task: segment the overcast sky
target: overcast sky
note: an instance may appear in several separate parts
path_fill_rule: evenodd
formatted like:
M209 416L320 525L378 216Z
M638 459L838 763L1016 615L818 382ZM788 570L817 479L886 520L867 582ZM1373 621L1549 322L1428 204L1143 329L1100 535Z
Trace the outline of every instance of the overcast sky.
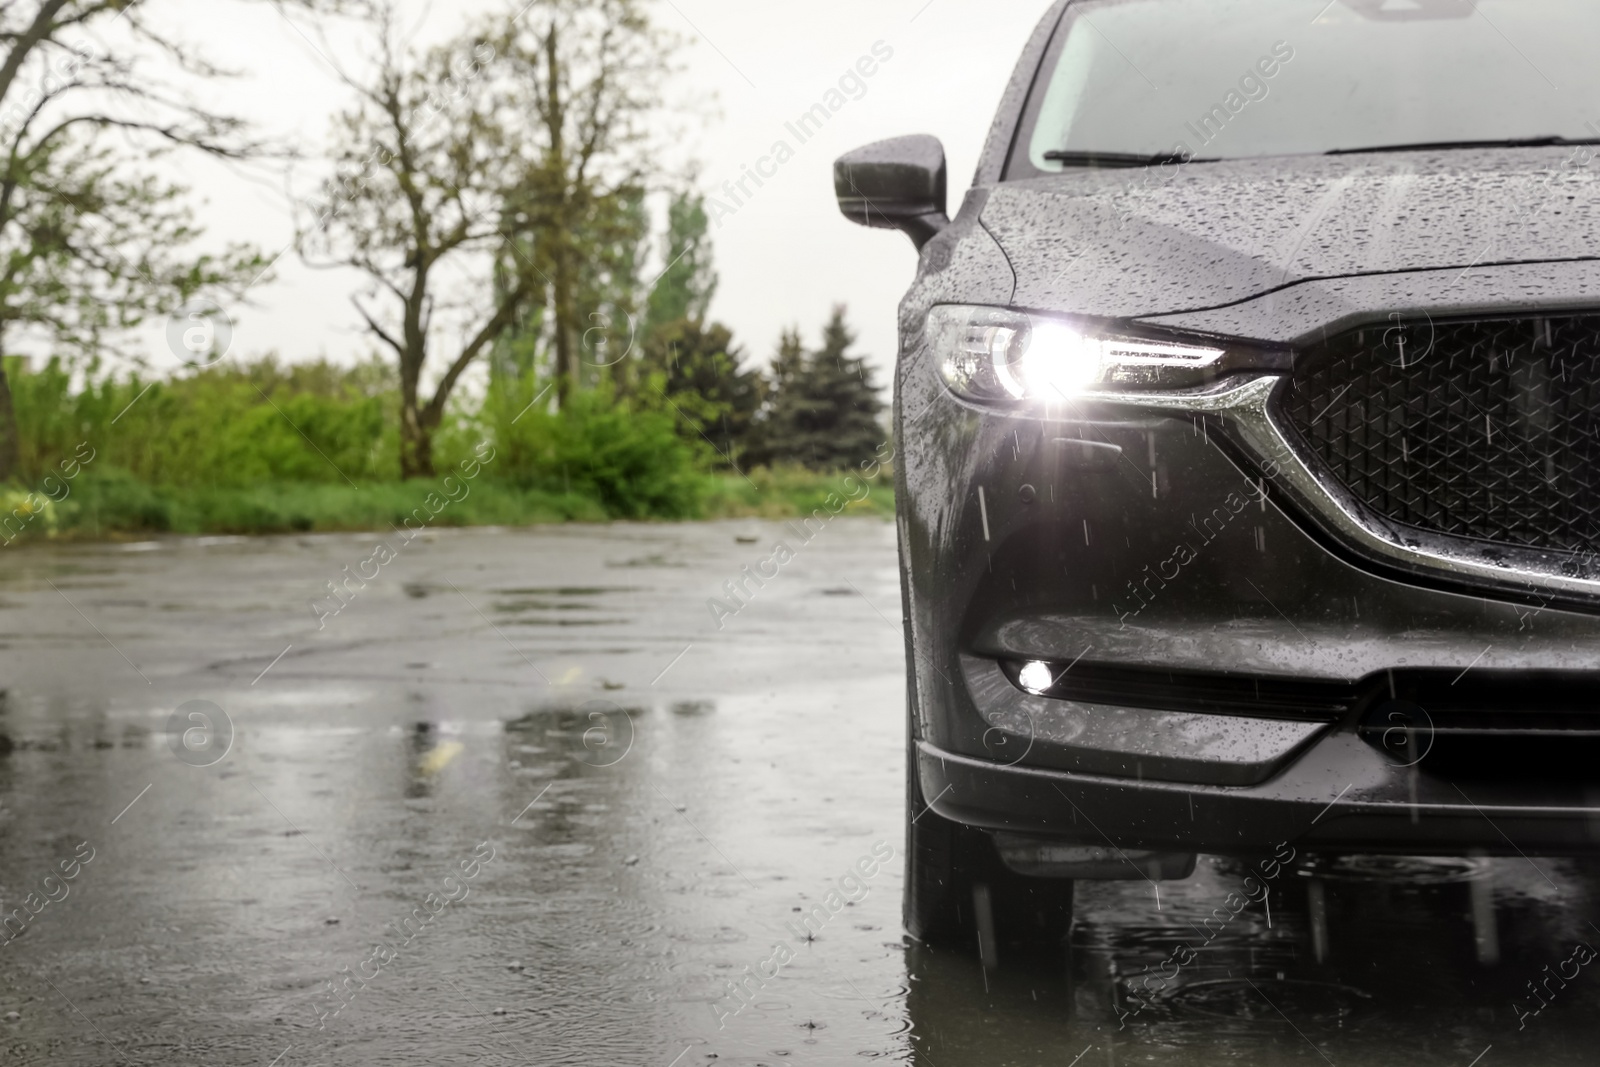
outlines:
M695 120L704 191L713 193L785 138L797 154L733 215L721 219L713 234L720 280L712 315L730 326L749 357L767 360L784 325L799 324L812 342L832 303L847 303L864 352L885 372L893 364L896 305L915 267L910 241L895 232L859 229L842 220L832 200L831 163L838 154L873 140L921 131L942 137L950 160L952 209L965 192L998 100L1021 48L1049 0L887 0L868 6L856 0L810 0L779 5L737 0L658 0L658 20L691 40L683 90L715 99L715 113ZM326 147L331 117L351 100L323 57L329 48L303 19L293 26L268 5L215 0L170 0L185 39L204 45L210 59L248 73L232 85L218 87L213 103L255 120L270 132L291 138L310 158L294 167L294 186L307 191L318 172L315 155ZM308 269L291 250L276 264L273 279L251 292L251 306L236 310L231 357L250 357L273 350L295 361L322 355L344 362L372 350L348 299L360 284L357 276ZM170 162L203 201L198 213L212 240L244 240L276 255L293 236L283 175L261 164L240 170L189 156ZM867 82L865 95L848 103L819 134L801 146L784 129L834 87L841 75L880 42L894 53ZM421 42L443 39L463 26L472 14L505 9L503 0L413 1ZM155 367L176 367L159 330L146 338ZM351 44L334 37L332 52Z

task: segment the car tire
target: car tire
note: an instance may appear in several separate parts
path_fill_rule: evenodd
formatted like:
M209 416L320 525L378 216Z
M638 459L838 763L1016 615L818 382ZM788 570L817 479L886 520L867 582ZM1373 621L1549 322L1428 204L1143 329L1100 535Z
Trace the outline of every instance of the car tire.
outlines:
M976 951L986 966L995 966L1000 960L1061 961L1067 957L1073 912L1074 883L1070 880L1027 877L1013 872L1004 865L989 833L941 817L924 799L917 776L914 745L907 748L907 817L904 922L911 936L927 944Z

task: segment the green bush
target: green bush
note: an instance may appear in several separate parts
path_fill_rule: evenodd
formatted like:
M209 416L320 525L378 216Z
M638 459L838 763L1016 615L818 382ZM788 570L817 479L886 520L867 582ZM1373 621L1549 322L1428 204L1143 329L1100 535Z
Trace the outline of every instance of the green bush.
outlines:
M464 497L430 519L431 526L701 516L715 480L708 473L710 450L674 433L674 415L644 401L619 399L607 384L577 393L555 414L531 380L498 384L475 408L453 409L435 435L435 465L441 481L399 482L395 392L391 376L375 363L348 369L319 363L285 368L270 359L238 367L210 369L153 383L101 375L95 366L77 374L56 360L33 372L7 360L20 431L21 469L12 497L46 490L58 500L26 525L25 537L49 534L246 533L389 528L410 516L445 478L475 455L491 454ZM63 461L93 455L73 479L62 481Z
M528 406L537 393L530 382L497 382L483 406L484 421L498 450L493 475L523 487L582 494L598 501L609 516L620 518L691 518L701 516L712 482L706 472L712 457L710 447L685 440L675 430L674 415L639 398L619 399L608 383L573 394L561 411L552 413L544 401Z
M271 358L238 368L211 368L176 379L147 383L136 377L121 382L88 367L82 387L74 392L70 370L54 359L40 371L18 373L17 360L8 363L19 427L22 476L35 483L86 440L97 452L96 465L120 468L145 485L250 487L268 481L336 483L392 479L397 468L397 436L392 429L396 404L386 379L371 365L346 370L319 363L283 369Z

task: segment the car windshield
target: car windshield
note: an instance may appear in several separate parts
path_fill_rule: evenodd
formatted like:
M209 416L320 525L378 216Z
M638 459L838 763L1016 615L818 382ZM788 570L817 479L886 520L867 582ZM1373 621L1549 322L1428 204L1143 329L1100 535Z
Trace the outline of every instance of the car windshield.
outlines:
M1091 0L1069 6L1046 56L1043 73L1030 100L1008 177L1029 177L1085 166L1129 165L1171 157L1211 160L1468 142L1600 139L1600 65L1592 54L1600 35L1600 4L1588 0L1180 0Z

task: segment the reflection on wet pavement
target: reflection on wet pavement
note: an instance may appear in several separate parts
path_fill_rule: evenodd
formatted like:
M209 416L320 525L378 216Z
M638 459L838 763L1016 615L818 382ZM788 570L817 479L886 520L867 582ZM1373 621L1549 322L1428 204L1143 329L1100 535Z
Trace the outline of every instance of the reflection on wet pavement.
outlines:
M0 577L0 923L0 1060L19 1063L345 1064L407 1062L693 1065L859 1062L862 1058L933 1064L1560 1064L1592 1061L1583 1039L1600 999L1587 945L1600 943L1596 869L1573 860L1296 857L1265 877L1261 863L1205 856L1187 881L1080 883L1070 962L1004 958L987 972L974 956L913 946L900 933L904 681L892 526L841 519L722 627L705 604L746 560L737 538L777 539L780 527L750 523L440 534L322 620L308 605L368 545L359 536L8 550ZM186 701L212 701L233 724L231 745L209 721L191 737L168 723Z

